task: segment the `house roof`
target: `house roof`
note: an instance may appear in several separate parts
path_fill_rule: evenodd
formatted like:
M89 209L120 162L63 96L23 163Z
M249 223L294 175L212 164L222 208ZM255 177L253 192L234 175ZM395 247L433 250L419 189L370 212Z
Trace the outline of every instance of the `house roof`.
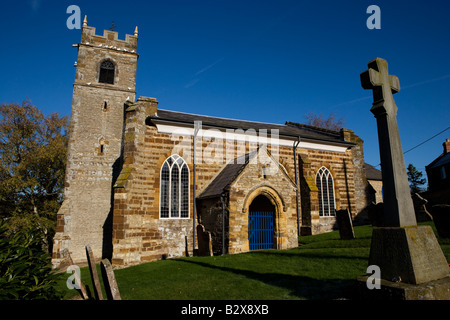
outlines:
M345 141L339 132L306 125L302 125L287 121L285 124L277 124L262 122L250 121L200 115L167 110L162 109L158 109L156 114L148 117L151 120L168 121L183 124L189 124L193 125L195 121L201 121L204 128L209 126L217 128L243 129L244 130L253 129L258 130L262 129L271 130L278 130L279 136L291 137L296 139L300 136L304 140L309 140L336 145L351 146L355 145L354 143Z
M444 165L450 163L450 153L446 153L445 155L444 153L442 154L427 166L428 169L431 169L439 167Z
M382 172L371 165L366 163L365 164L366 174L366 178L369 180L382 180Z

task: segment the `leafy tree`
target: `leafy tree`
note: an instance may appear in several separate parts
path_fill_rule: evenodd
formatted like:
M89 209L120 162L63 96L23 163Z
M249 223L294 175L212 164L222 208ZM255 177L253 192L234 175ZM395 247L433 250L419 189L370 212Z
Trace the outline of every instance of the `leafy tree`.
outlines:
M56 112L45 117L40 110L28 101L24 101L21 105L17 104L0 104L0 218L8 219L8 227L10 231L21 229L30 229L37 227L46 233L46 242L50 246L56 225L56 214L62 202L64 182L65 166L67 146L67 135L68 117L60 117Z
M313 112L309 112L309 113L305 115L306 121L307 119L307 124L313 126L326 129L337 131L344 127L345 122L345 118L337 118L336 113L337 112L332 112L326 119L322 113L318 114Z
M42 299L51 300L58 299L62 296L55 290L56 283L60 276L52 271L50 255L42 250L43 232L36 228L19 230L11 236L6 221L0 220L0 300L21 300Z
M411 193L417 193L423 190L418 186L425 184L426 180L427 179L422 178L423 174L423 173L419 171L411 164L409 164L407 168L407 173L408 179L410 186Z

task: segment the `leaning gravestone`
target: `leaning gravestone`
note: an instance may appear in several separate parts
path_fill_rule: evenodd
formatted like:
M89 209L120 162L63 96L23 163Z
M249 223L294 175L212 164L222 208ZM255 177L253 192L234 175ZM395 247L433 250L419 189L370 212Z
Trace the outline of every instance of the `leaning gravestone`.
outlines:
M213 256L212 243L211 235L210 232L207 232L202 224L198 224L197 227L197 231L198 237L197 235L198 241L198 255L201 256Z
M112 266L108 259L104 259L101 261L101 265L104 283L105 289L108 299L113 300L121 300L121 298L118 287L112 267Z
M431 215L428 211L426 207L427 202L429 201L425 199L417 193L414 193L412 196L415 212L417 221L419 222L432 221L433 219Z
M97 300L103 300L103 296L96 266L95 262L95 258L91 248L90 246L86 246L86 253L90 271L92 282L94 286L94 290L95 296Z
M75 279L76 283L78 283L80 287L81 288L77 289L81 295L83 299L89 299L89 294L86 288L82 282L81 279L80 275L76 272L74 272ZM65 258L69 264L69 267L74 265L73 261L67 248L63 250L63 253Z
M397 108L392 94L400 91L400 86L398 78L389 74L387 61L377 58L368 63L369 69L361 74L361 83L363 88L373 90L373 104L371 111L375 116L377 123L384 195L383 227L375 227L373 230L369 261L369 265L375 265L379 267L381 272L381 277L387 288L394 279L399 279L403 282L412 285L408 289L415 289L414 285L424 284L429 290L427 297L434 299L450 299L450 280L449 266L430 226L417 226L416 219L408 182L396 117L397 113ZM445 284L440 283L440 289L436 289L431 282L445 279ZM410 295L411 299L415 295Z
M340 236L341 240L347 240L354 239L355 237L352 220L350 212L347 208L343 210L336 210L336 215Z
M384 210L383 206L383 202L380 202L376 204L373 202L368 206L367 207L368 215L371 222L374 227L382 227L383 225L383 214Z

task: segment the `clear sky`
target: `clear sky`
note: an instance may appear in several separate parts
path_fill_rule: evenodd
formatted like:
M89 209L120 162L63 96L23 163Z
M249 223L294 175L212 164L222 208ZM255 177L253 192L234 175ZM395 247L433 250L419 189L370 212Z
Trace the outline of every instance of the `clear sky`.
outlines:
M398 76L402 89L394 98L399 109L397 118L404 152L450 127L450 18L450 0L411 1L357 0L337 1L237 0L181 1L163 0L133 1L83 1L19 0L0 2L1 49L0 54L0 103L21 102L27 98L47 114L53 112L70 115L77 49L71 46L80 42L81 30L67 28L66 23L71 14L66 13L68 5L79 5L82 17L87 14L89 25L97 28L98 35L114 23L121 39L134 32L135 26L139 27L137 87L137 96L157 97L160 108L214 116L284 124L286 120L304 123L306 113L313 111L327 116L332 112L345 119L345 127L352 129L363 139L366 162L375 165L380 164L376 120L371 113L372 93L361 88L360 73L367 69L367 63L377 56L388 60L390 73ZM425 166L442 153L442 144L450 135L448 130L404 155L407 166L410 162L425 174ZM366 22L371 15L365 12L370 5L378 5L381 11L381 29L368 30Z

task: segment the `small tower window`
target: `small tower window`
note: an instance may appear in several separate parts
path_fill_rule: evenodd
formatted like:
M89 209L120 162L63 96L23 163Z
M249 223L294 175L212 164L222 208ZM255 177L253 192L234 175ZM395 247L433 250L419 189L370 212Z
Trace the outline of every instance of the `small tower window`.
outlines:
M97 153L98 154L96 155L101 156L105 155L106 147L106 145L109 143L102 138L99 141L97 149L96 147Z
M109 106L107 101L104 101L102 109L102 111L106 112L109 111Z
M107 60L103 62L102 62L100 66L99 82L101 83L114 84L115 67L112 61L108 60Z

